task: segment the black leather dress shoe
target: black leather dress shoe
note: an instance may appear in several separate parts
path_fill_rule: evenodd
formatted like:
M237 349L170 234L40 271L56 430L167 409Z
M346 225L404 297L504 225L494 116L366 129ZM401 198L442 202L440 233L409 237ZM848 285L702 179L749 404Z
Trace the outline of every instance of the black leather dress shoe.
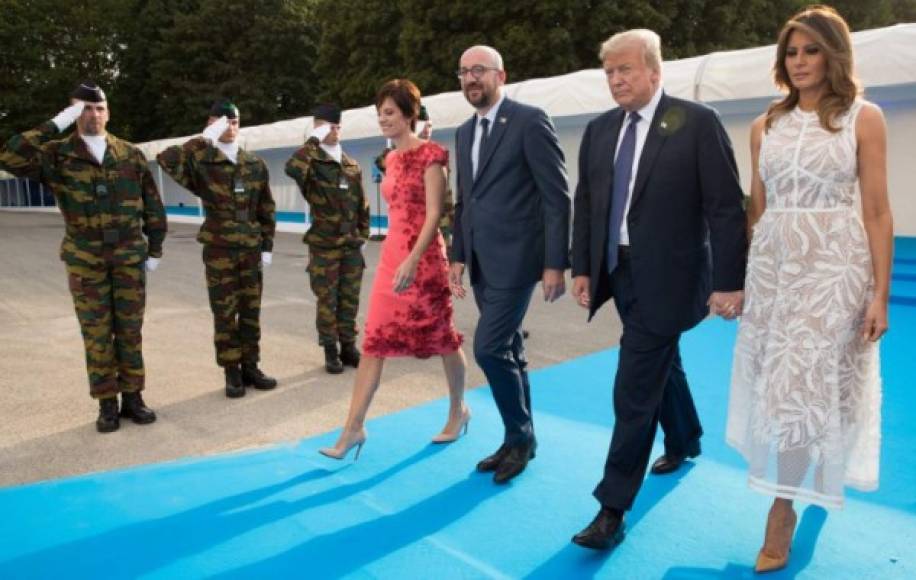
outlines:
M480 461L477 465L477 470L481 472L488 472L496 470L503 459L509 453L509 448L506 444L502 444L494 453Z
M253 387L259 390L271 390L277 386L277 380L264 374L255 364L242 364L241 369L241 376L244 385Z
M119 429L119 413L117 396L99 400L100 411L96 423L97 432L106 433L115 431Z
M572 538L572 542L584 547L597 550L605 550L610 549L622 542L625 536L625 522L621 512L607 507L602 507L598 514L588 526Z
M120 413L121 417L132 419L134 423L141 424L149 424L156 421L156 416L154 412L145 405L140 392L125 392L121 394L122 400Z
M524 471L530 459L534 458L534 449L536 444L532 443L519 446L511 447L506 455L499 464L494 475L494 482L498 484L502 484L506 483Z
M652 465L650 470L652 474L658 475L667 474L678 470L685 460L689 458L693 458L699 455L699 450L698 452L685 455L671 455L665 454L659 457Z

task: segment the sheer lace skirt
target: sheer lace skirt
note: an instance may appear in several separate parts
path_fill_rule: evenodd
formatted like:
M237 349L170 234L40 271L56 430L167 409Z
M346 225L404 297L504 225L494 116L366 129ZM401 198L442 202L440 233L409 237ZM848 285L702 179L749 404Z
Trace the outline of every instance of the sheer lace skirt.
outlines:
M842 507L844 485L868 491L878 488L881 389L877 345L862 339L862 320L873 293L873 277L868 244L860 218L850 209L821 212L766 212L755 229L749 258L745 311L741 320L735 350L726 438L749 462L749 483L752 488L771 495L810 502L827 507Z

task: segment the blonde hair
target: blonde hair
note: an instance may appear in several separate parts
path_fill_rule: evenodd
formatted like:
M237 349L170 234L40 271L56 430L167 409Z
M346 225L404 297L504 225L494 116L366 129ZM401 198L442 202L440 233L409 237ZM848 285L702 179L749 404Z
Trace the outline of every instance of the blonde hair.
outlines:
M627 47L636 45L642 48L646 65L656 71L660 72L662 63L661 50L661 41L659 35L650 29L631 29L613 35L602 44L599 51L599 59L603 61L608 55L616 53Z
M774 79L778 87L787 93L784 98L771 104L767 110L765 127L767 131L777 119L795 108L799 100L799 90L793 86L785 63L789 41L793 32L798 31L810 36L825 56L827 89L816 108L821 126L832 132L840 131L840 127L833 125L838 117L847 112L861 91L861 85L855 75L851 36L847 23L833 8L825 5L813 5L796 14L782 27L777 44L777 56L773 69Z

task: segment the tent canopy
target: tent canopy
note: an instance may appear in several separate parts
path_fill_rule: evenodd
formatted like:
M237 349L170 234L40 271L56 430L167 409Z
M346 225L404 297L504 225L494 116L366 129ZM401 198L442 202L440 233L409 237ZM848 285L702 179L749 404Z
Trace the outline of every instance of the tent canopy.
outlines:
M773 82L771 71L775 54L775 44L762 47L716 53L663 63L663 84L667 93L674 96L710 103L772 98L779 94ZM612 103L603 70L599 68L583 70L559 76L529 80L506 85L507 95L514 99L542 108L553 118L593 114L607 110ZM916 83L916 24L899 24L890 27L853 33L857 72L865 88L873 88ZM249 151L298 147L313 127L312 116L240 129L240 141ZM457 127L473 113L460 91L424 97L423 102L438 129ZM375 106L344 110L342 117L344 140L378 137L379 133ZM139 146L150 159L166 147L186 141L190 136L148 142Z

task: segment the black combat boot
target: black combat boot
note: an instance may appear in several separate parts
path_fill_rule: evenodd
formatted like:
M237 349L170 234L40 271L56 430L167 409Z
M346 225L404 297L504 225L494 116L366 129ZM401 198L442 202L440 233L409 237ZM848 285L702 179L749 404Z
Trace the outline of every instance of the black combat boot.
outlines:
M99 399L100 412L96 422L97 431L101 433L106 433L118 430L120 425L119 416L118 400L115 395L114 397Z
M331 374L338 374L342 373L344 369L343 364L339 356L337 346L336 344L329 344L324 346L325 356L325 363L326 371Z
M341 342L340 359L343 365L347 365L357 369L359 365L361 355L354 342Z
M257 389L262 390L269 390L277 387L277 380L264 374L258 367L256 363L243 363L241 369L241 374L244 387L252 386Z
M139 391L135 392L122 392L121 417L132 419L134 423L141 424L147 424L155 422L156 416L154 412L146 406Z
M239 398L245 395L245 389L240 371L238 365L229 365L224 367L225 379L225 386L226 396L230 398Z

